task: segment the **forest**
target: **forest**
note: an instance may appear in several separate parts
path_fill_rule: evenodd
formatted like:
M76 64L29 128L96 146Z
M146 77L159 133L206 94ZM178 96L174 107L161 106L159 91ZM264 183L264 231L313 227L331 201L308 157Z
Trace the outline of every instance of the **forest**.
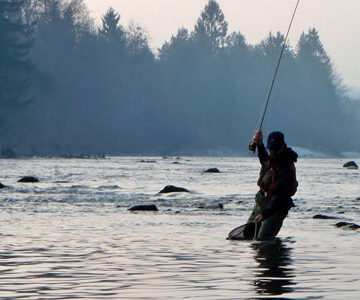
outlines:
M156 51L150 49L147 31L138 24L122 24L121 13L109 7L98 25L90 16L83 0L0 0L0 124L2 131L0 142L3 156L48 156L104 153L114 155L246 155L248 144L257 126L260 112L264 104L280 51L285 38L282 32L270 33L257 45L250 45L241 31L229 32L226 18L216 0L209 0L192 29L182 28ZM341 80L315 28L305 29L294 47L287 44L264 124L264 134L274 130L283 130L288 144L336 155L344 151L360 151L360 103L347 97Z

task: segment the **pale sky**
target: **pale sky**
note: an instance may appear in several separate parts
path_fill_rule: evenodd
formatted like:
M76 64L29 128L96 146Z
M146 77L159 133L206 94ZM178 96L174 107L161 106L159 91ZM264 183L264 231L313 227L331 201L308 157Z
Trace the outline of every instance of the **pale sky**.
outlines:
M360 0L301 0L290 36L290 45L295 45L302 31L307 31L310 27L314 27L319 31L320 37L339 74L343 79L345 84L356 87L360 90ZM153 49L157 49L167 40L176 33L178 28L182 26L192 30L196 21L208 0L84 0L87 5L91 15L99 24L101 17L109 7L113 7L121 16L121 24L126 26L132 21L146 29L150 39L150 44ZM217 0L229 24L229 31L240 31L246 38L249 44L256 44L265 37L269 31L275 32L279 30L285 34L297 0Z

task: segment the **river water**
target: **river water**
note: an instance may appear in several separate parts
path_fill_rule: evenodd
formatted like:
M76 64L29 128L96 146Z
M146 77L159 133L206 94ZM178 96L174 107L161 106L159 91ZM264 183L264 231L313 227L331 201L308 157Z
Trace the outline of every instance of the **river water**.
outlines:
M349 230L333 226L340 221L360 223L360 171L343 169L344 159L300 159L297 165L299 189L294 199L296 206L285 221L276 243L229 241L225 239L230 230L246 221L253 206L259 167L257 158L197 158L193 157L169 158L110 157L106 159L33 159L1 160L1 182L10 187L0 190L0 233L0 299L360 299L360 230ZM128 208L136 204L157 204L158 212L129 212ZM192 193L158 194L163 187L170 184L187 188ZM17 183L18 178L27 175L39 177L40 183ZM312 219L314 215L319 213L340 218L326 220ZM218 167L222 173L210 174L201 172L210 167ZM217 209L218 202L224 205L224 210Z

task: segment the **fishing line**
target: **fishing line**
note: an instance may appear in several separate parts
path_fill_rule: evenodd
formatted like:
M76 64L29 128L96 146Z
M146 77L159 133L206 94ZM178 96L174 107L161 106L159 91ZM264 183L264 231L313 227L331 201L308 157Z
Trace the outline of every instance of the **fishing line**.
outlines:
M300 0L298 0L291 19L287 32L281 51L276 67L275 71L271 84L268 94L264 109L263 109L261 121L259 128L259 130L261 130L266 112L273 88L277 75L281 61L287 42L290 31L300 2Z
M282 58L287 42L290 31L297 11L300 1L301 0L298 0L295 7L289 26L287 32L285 39L283 43L282 47L276 67L275 72L272 79L270 87L265 104L260 115L262 117L258 119L260 120L261 119L260 125L256 127L261 131L264 120L273 88L277 75ZM252 145L252 141L249 146L249 149L254 152L255 152L256 145Z

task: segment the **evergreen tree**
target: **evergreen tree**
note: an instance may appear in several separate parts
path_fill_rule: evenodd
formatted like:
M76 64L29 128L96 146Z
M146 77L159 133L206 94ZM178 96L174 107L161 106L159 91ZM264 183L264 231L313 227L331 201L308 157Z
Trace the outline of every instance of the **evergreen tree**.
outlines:
M105 15L102 18L102 28L99 29L99 36L106 39L109 42L113 42L120 44L124 44L125 40L125 32L123 28L119 23L121 18L120 14L116 12L113 8L109 8Z
M176 36L172 36L170 40L170 42L165 42L163 46L159 49L159 59L162 61L171 61L176 63L177 57L182 56L187 54L189 47L189 38L190 40L189 32L188 30L184 28L179 28Z
M260 47L264 55L270 59L275 61L279 56L285 39L284 35L279 32L278 31L276 35L274 35L270 32L268 36L261 42ZM287 47L286 50L288 50Z
M31 46L30 31L24 24L21 17L22 16L21 12L23 1L21 0L2 0L0 3L0 105L3 107L15 107L27 101L25 95L30 83L30 78L32 70L32 65L29 59L29 51Z
M309 68L313 69L315 68L322 72L325 78L332 80L335 84L336 76L333 70L333 66L329 57L323 46L318 33L316 29L312 27L307 34L303 32L299 40L297 47L297 57L298 61L304 64Z
M228 53L237 53L238 55L242 55L247 53L248 52L250 47L247 45L246 40L244 35L239 32L234 32L229 35L225 38L226 49Z
M312 133L305 137L303 143L309 146L317 142L323 145L327 145L328 149L335 151L341 150L338 143L348 143L341 132L343 132L346 118L344 114L344 110L340 107L340 99L339 92L340 85L330 59L324 48L316 29L312 28L307 33L303 33L300 38L297 47L296 61L297 63L297 83L300 92L296 95L298 99L297 103L298 107L297 111L301 113L302 119L298 120L299 124L303 124L303 132ZM325 126L320 126L316 123L320 121L324 124L328 124Z
M148 59L152 60L154 57L148 43L148 37L144 29L140 26L133 23L129 26L127 33L127 47L130 54L134 56L141 57L144 59Z
M214 0L209 0L208 4L205 7L199 18L196 23L193 35L195 40L206 45L210 46L211 49L217 52L220 47L222 47L227 33L228 24L225 20L224 14L220 8L218 3Z
M317 95L319 106L321 103L327 103L330 101L336 102L338 97L338 90L341 86L333 67L331 60L325 50L322 43L321 43L319 35L315 28L309 30L307 34L303 33L300 38L297 47L296 61L298 66L299 76L298 76L307 87L312 90L313 95Z

